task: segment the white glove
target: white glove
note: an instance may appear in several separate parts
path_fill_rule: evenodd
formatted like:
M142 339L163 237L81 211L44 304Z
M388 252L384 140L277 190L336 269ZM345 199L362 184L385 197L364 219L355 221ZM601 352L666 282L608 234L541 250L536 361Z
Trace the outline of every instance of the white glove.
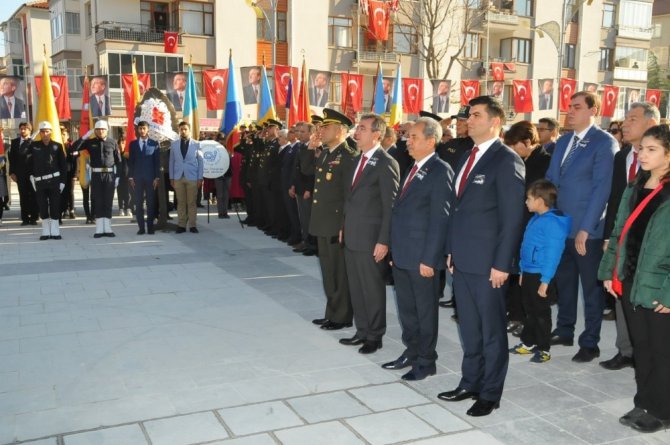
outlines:
M29 175L31 176L29 178L34 190L36 191L36 189L35 180L33 175Z
M118 188L119 183L119 179L118 176L115 180L115 188Z
M86 133L84 135L82 138L84 140L86 140L89 139L94 132L93 128Z
M62 193L65 187L65 184L64 183L60 183L59 186L60 192Z

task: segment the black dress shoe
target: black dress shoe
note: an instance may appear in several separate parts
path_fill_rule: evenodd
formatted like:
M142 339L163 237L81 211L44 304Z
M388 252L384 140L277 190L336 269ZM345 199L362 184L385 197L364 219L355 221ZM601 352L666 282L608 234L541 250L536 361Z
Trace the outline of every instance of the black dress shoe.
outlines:
M376 352L377 350L382 348L382 342L381 340L377 341L370 341L366 340L361 348L359 348L358 352L362 354L370 354Z
M39 240L42 241L50 239L50 236L46 235L43 235L39 237Z
M178 226L176 230L177 235L178 234L186 232L186 229L184 227L180 227Z
M341 323L330 321L327 322L321 325L321 329L328 330L337 330L350 327L352 326L352 323Z
M199 233L199 229L198 231L197 227L192 227L189 229L190 233L195 233L195 234Z
M551 339L550 340L550 344L553 345L573 346L573 339L571 338L561 337L557 335L552 335Z
M115 234L113 232L109 232L107 233L103 233L103 236L108 237L115 237Z
M363 339L359 338L355 336L354 336L350 338L343 338L339 340L339 343L343 345L352 346L357 346L362 344L366 341Z
M670 425L670 419L664 420L659 419L652 415L646 412L644 413L634 420L630 426L634 429L641 432L648 433L653 433L669 427Z
M316 325L322 325L328 322L329 320L326 318L320 318L312 320L312 323Z
M37 221L35 220L31 220L29 223L29 225L35 226L37 225Z
M102 237L105 235L102 233L96 233L92 236L97 239Z
M146 229L139 229L137 233L137 235L142 235L146 233L145 230Z
M442 301L441 301L438 303L440 307L445 308L452 308L454 307L454 303L453 299L448 299L450 300Z
M622 369L626 367L633 367L634 365L633 359L630 357L625 357L618 352L614 357L608 360L600 362L599 365L604 368L610 370L618 370Z
M312 249L308 249L301 253L305 256L312 256L316 255L317 251Z
M434 365L431 367L414 367L408 372L401 377L404 381L417 381L422 380L428 377L436 374L436 368Z
M381 367L385 369L394 370L398 370L403 369L412 365L412 361L402 354L399 358L393 361L382 364Z
M458 315L456 314L454 314L450 317L454 322L459 323Z
M22 226L28 226L29 224L29 222L28 221L24 221L19 225Z
M149 235L153 235L155 234L155 230L152 228L148 229L147 228L147 232Z
M572 361L580 363L584 363L592 361L595 358L599 357L600 352L598 347L590 348L580 347L579 351L573 356Z
M623 425L631 427L633 423L640 417L647 412L643 409L638 407L634 407L633 409L619 418L619 422Z
M499 407L500 404L499 401L490 401L482 399L478 399L466 413L467 415L475 417L487 416L495 409Z
M456 389L449 391L443 392L438 394L438 398L444 401L455 402L464 400L469 399L478 399L478 393L469 391L461 387L457 387Z
M50 239L57 240L61 240L62 238L62 236L60 235L54 235L56 236L51 236Z

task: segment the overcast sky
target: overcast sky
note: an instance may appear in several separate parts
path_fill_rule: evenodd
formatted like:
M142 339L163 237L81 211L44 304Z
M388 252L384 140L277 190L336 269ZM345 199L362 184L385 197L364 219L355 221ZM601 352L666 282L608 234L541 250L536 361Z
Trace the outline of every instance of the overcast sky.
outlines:
M26 0L0 0L2 4L2 8L0 10L0 23L4 22L10 18L13 13L17 10L20 5L26 3ZM4 56L5 52L4 47L4 35L0 34L0 55Z

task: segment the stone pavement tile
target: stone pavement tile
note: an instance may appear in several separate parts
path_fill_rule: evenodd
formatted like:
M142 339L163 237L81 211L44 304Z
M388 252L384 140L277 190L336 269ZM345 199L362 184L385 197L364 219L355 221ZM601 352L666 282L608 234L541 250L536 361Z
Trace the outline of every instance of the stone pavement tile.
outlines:
M6 372L0 372L0 393L2 393L18 389L19 385L19 371L8 371Z
M457 431L465 430L473 428L470 424L462 420L437 404L430 404L413 407L408 409L413 413L428 423L435 428L444 433L449 433Z
M531 418L522 420L506 422L481 429L485 432L506 444L525 445L534 445L542 443L550 443L553 445L575 445L587 443L567 431L553 425L540 418Z
M244 405L246 401L235 389L233 384L228 385L213 385L200 388L188 389L181 391L177 391L169 394L170 399L177 412L185 414L196 411L224 408L234 406Z
M556 380L551 383L551 386L558 388L570 394L591 404L597 404L604 401L614 399L614 396L602 391L597 390L584 383L578 379L572 379Z
M258 434L260 435L247 436L247 437L232 439L225 440L208 443L208 445L277 445L276 441L270 436L267 434Z
M414 405L424 404L430 401L413 390L400 383L392 383L388 384L350 390L350 393L367 406L376 411L382 411Z
M10 415L6 416L0 415L0 443L8 443L16 441L15 430L15 415Z
M618 418L622 416L629 411L634 408L633 397L629 398L624 398L600 401L601 402L594 403L594 405L611 414Z
M218 411L226 424L235 435L244 435L267 431L275 430L304 424L299 417L285 405L281 402L270 402L258 404L224 409Z
M505 399L505 395L503 392L503 398L500 404L500 408L493 411L489 416L479 417L471 417L466 414L467 410L474 404L474 400L468 400L457 402L445 402L438 399L438 404L467 422L478 428L481 428L509 421L525 419L535 417L532 413L517 404Z
M500 442L490 435L480 431L470 431L461 433L423 440L411 442L407 445L460 445L464 444L483 445L503 445L503 442Z
M21 352L27 353L43 351L64 351L76 349L80 346L78 338L75 334L65 334L61 335L53 335L29 338L21 339L20 344L20 348Z
M56 399L54 390L48 386L39 386L41 387L24 388L0 393L0 416L5 415L28 413L40 410L46 410L54 408L58 405Z
M651 434L647 434L640 436L636 437L632 437L610 442L609 441L607 445L667 445L670 441L670 434L667 430L663 430L656 433Z
M199 413L157 420L143 423L153 445L186 445L201 442L207 442L228 437L228 433L212 412Z
M314 423L341 418L368 414L372 411L362 405L356 400L344 392L337 392L333 393L319 394L304 397L286 400L296 412L309 423Z
M439 432L407 410L402 409L352 418L345 420L351 427L367 441L373 445L382 445L418 439L435 435Z
M25 442L20 445L57 445L57 438L53 437L55 438L49 438L35 441Z
M34 325L21 326L13 328L8 328L0 327L0 340L20 339L21 340L37 337L44 337L47 333L46 326L43 324L36 324Z
M364 443L358 437L342 424L338 422L328 422L324 423L276 431L275 434L283 445L312 445L316 443L320 445L363 445Z
M111 428L105 428L93 431L64 436L64 445L114 445L118 444L131 445L145 445L148 443L139 425L133 424Z
M503 394L503 398L513 402L536 415L543 415L585 406L587 402L571 395L566 392L556 388L547 384L539 383L532 385L510 390L505 390Z
M253 403L271 400L302 396L308 394L307 389L297 381L297 379L291 376L278 376L242 381L237 383L235 387L236 391L240 394L247 403Z
M621 425L618 421L618 417L611 414L596 406L588 406L586 407L563 411L559 413L541 417L546 421L564 430L568 431L582 440L588 443L602 443L628 437L633 437L639 435L636 431L628 427Z

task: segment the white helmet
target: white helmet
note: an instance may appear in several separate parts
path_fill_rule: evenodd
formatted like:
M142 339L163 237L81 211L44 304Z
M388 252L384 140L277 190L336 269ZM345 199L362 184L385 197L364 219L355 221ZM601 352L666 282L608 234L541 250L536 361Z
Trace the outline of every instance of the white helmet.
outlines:
M108 130L108 125L107 121L103 120L98 120L95 124L95 129L104 129Z
M43 121L39 123L39 130L46 130L44 129L52 130L52 125L47 121Z

